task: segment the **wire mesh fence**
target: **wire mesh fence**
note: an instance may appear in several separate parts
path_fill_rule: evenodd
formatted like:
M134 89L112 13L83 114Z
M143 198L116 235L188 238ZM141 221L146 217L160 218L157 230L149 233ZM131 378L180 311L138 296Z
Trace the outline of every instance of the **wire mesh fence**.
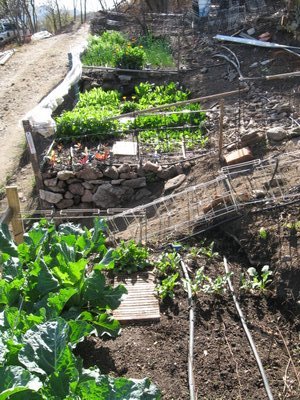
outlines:
M300 151L292 153L284 154L278 157L264 160L258 160L222 168L219 175L216 179L188 188L181 192L165 196L148 204L127 210L121 213L107 218L110 234L115 238L132 239L147 242L166 243L175 237L189 235L195 232L202 232L217 222L224 220L239 212L248 205L257 205L262 204L274 205L284 204L300 198Z

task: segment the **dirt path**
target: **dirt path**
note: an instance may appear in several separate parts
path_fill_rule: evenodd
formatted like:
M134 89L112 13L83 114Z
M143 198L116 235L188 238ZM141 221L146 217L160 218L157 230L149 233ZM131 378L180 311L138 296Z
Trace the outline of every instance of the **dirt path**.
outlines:
M21 173L16 175L25 144L24 133L21 123L23 117L29 111L58 84L62 81L68 70L68 59L67 55L71 48L83 42L87 37L89 27L87 24L70 32L61 34L44 40L30 43L19 48L13 56L5 65L0 67L0 136L1 140L0 163L0 189L2 190L7 182L15 181L21 193L21 198L25 203L33 186L34 180L30 165L26 165L21 171Z

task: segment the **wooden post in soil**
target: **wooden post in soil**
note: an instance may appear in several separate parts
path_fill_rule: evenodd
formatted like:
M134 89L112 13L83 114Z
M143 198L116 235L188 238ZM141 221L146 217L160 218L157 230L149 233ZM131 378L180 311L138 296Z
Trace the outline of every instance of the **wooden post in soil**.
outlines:
M34 142L34 134L33 134L31 126L28 120L24 120L22 121L26 139L29 150L30 155L30 159L34 173L37 190L43 189L43 182L42 178L36 150Z
M219 129L219 152L218 150L219 161L222 162L223 160L223 145L224 141L223 139L224 131L223 133L224 117L224 99L222 98L220 102L220 110Z
M22 220L20 216L20 203L18 195L18 191L16 186L9 186L7 187L6 188L6 193L8 204L8 206L12 213L11 222L14 239L17 245L23 242L24 229Z

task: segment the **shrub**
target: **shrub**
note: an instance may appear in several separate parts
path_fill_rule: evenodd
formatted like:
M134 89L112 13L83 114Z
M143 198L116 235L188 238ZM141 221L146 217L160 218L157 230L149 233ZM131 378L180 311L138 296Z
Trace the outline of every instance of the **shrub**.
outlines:
M115 63L117 67L125 69L142 69L146 59L145 52L142 47L133 47L129 44L126 48L118 52L116 55Z

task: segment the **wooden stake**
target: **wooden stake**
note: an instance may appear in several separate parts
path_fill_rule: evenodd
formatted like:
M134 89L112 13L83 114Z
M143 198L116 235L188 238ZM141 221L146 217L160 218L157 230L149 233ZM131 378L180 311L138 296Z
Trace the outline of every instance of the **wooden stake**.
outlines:
M22 243L23 241L24 230L23 223L20 217L20 204L18 195L18 191L16 186L9 186L7 187L6 188L6 194L8 202L8 207L12 210L12 214L11 223L15 242L18 244Z
M223 145L224 139L223 141L223 136L224 114L224 99L222 98L220 102L220 110L219 129L219 151L218 153L219 157L219 161L223 161Z
M40 169L36 150L31 126L28 120L23 120L22 122L25 133L26 139L30 154L30 159L34 173L35 177L36 186L38 190L43 189L43 182Z

